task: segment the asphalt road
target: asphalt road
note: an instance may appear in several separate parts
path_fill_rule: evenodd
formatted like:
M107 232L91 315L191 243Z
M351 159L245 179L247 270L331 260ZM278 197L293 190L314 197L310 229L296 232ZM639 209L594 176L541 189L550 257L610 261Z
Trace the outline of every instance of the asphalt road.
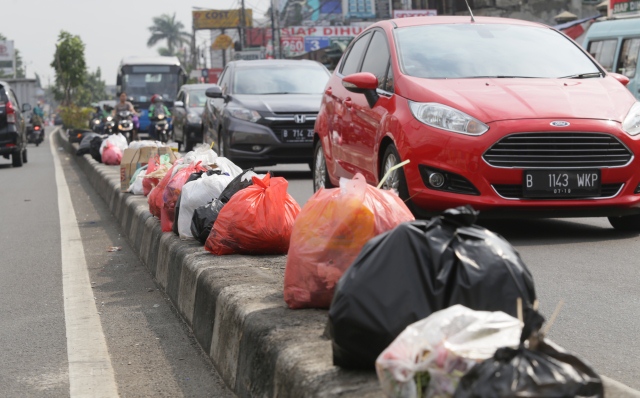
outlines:
M0 159L0 203L2 228L0 234L0 348L0 383L2 396L61 397L70 396L69 347L65 322L65 299L68 295L63 289L61 253L61 229L53 158L48 138L39 148L29 144L28 151L29 162L21 168L12 168L10 160ZM187 329L165 295L159 290L146 269L132 251L112 215L71 158L66 152L59 151L84 250L95 305L104 336L119 395L123 397L165 396L170 397L233 397Z
M483 225L506 238L519 252L533 274L542 313L549 318L561 299L564 303L559 314L548 335L553 341L588 361L600 373L636 389L640 390L640 304L640 234L617 232L609 224L606 218L484 221ZM311 175L307 165L280 166L256 169L262 172L268 170L289 180L289 192L302 206L313 193Z

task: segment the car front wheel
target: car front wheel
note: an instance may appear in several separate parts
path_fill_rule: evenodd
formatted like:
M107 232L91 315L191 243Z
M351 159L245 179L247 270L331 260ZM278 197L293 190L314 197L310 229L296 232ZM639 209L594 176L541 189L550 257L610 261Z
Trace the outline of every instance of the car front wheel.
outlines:
M607 217L610 223L616 230L634 232L640 232L640 214L635 214L637 215L633 215L614 217Z
M318 140L315 146L313 160L311 169L313 174L312 179L313 177L314 192L316 192L323 188L332 188L334 187L329 178L326 162L322 145L320 140Z

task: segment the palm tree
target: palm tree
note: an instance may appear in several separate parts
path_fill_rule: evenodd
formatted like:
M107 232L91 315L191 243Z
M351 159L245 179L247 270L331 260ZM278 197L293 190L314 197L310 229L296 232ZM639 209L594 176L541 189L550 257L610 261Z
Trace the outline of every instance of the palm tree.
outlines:
M153 25L149 29L151 35L147 43L147 47L152 47L160 41L166 40L167 48L161 49L163 54L174 55L176 50L180 45L188 43L191 39L191 35L184 30L184 25L180 22L176 20L176 14L171 15L163 14L161 16L153 18Z

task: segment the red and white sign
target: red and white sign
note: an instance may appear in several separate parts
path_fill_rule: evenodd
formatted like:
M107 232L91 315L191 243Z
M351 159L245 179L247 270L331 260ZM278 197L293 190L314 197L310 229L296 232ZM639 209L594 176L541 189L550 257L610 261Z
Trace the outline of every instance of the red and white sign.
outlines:
M640 15L640 0L609 0L609 16L619 16L621 17L636 16Z
M360 33L367 28L360 26L299 26L295 27L281 28L281 35L284 41L284 36L297 36L301 37L308 36L318 36L341 37L354 37L360 34Z
M433 16L437 16L437 9L428 9L424 10L393 10L393 18L401 18L416 17Z
M304 53L304 37L300 36L289 36L281 38L281 43L283 50L286 54L297 54Z
M216 84L218 81L219 77L221 74L223 69L221 68L209 68L207 77L206 82Z

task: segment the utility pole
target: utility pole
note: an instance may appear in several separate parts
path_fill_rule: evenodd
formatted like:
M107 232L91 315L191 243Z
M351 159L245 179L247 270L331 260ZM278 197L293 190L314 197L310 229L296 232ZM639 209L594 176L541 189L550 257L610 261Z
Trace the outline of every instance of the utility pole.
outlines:
M244 50L245 29L246 25L245 14L245 0L241 0L241 4L240 25L240 33L239 37L240 43L240 51Z
M226 49L222 49L222 66L223 70L226 65ZM225 33L225 28L221 29L221 34L224 35Z
M274 1L272 0L271 1L271 18L272 40L272 46L273 58L276 59L278 58L278 55L276 51L276 21L275 16L276 14Z

